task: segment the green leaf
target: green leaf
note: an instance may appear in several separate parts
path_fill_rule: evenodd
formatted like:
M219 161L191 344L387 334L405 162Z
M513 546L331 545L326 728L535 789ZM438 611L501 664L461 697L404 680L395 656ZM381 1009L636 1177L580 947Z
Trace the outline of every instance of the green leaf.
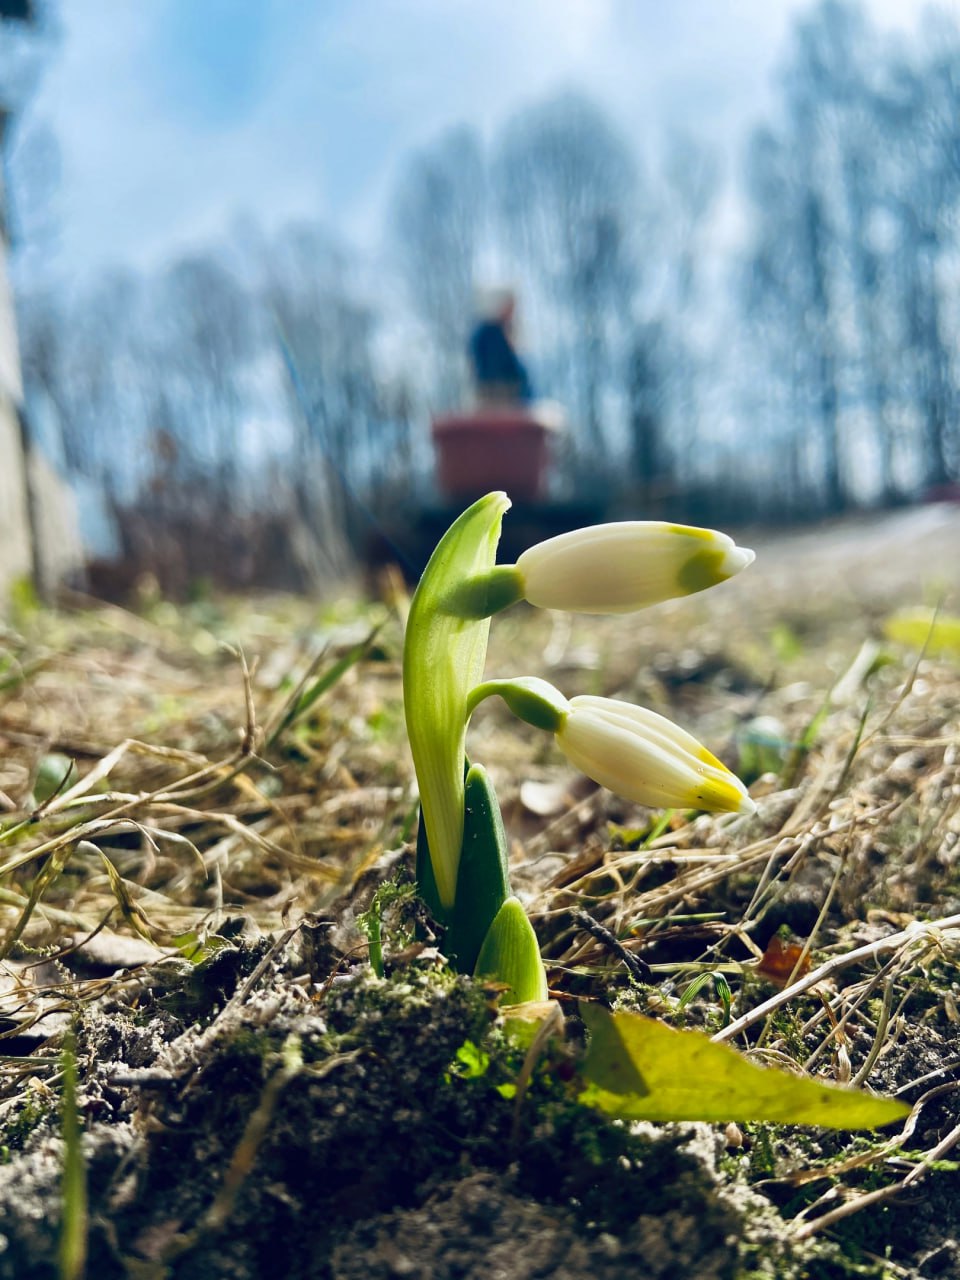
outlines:
M423 814L421 808L417 834L415 873L417 890L435 920L442 924L449 922L450 914L441 903L434 876L433 867Z
M146 916L138 904L131 896L128 883L103 851L88 842L80 842L79 846L84 845L100 857L104 865L110 885L125 921L146 941L153 943L152 929Z
M441 924L449 925L453 909L447 909L440 900L436 884L422 807L418 806L418 820L416 850L415 877L418 894L425 903L434 919ZM465 780L471 766L469 761L465 756L463 773Z
M960 657L960 617L945 615L929 607L900 610L886 619L883 625L884 634L895 642L925 650L927 654Z
M782 662L792 662L801 656L803 652L803 642L793 629L787 624L783 622L779 622L771 629L769 638L771 646L777 659Z
M706 970L695 977L686 987L676 1007L676 1014L681 1013L692 1001L706 983L711 982L714 987L717 997L724 1009L724 1027L729 1021L732 998L728 982L722 972Z
M503 998L505 1005L547 1000L546 978L535 933L518 898L510 897L503 903L488 932L480 951L475 970L475 976L491 978L506 985L508 989Z
M457 613L456 591L462 583L489 574L494 565L502 518L510 503L506 495L496 491L477 501L455 521L435 549L411 603L404 644L403 675L405 718L420 791L423 814L438 897L447 911L453 907L464 827L464 768L467 696L482 677L490 619Z
M481 1077L487 1073L490 1065L490 1058L487 1052L471 1040L467 1040L461 1046L456 1053L451 1072L464 1079L472 1079Z
M208 934L189 931L172 937L172 942L186 959L195 965L201 965L225 949L231 948L235 945L231 940L212 933Z
M617 1118L659 1121L695 1120L721 1122L736 1121L768 1121L846 1129L876 1128L908 1116L910 1108L900 1102L755 1064L728 1046L714 1042L700 1032L675 1030L657 1021L627 1012L612 1013L596 1005L581 1005L581 1014L592 1036L580 1071L587 1084L578 1100ZM629 1085L630 1069L641 1082L640 1089Z
M468 771L465 782L465 814L464 837L453 911L444 949L459 971L467 973L473 972L483 942L495 918L509 895L508 849L506 836L497 797L485 769L473 764Z
M8 601L10 612L16 626L21 626L36 616L40 609L40 600L33 580L28 576L22 576L13 581L8 590Z

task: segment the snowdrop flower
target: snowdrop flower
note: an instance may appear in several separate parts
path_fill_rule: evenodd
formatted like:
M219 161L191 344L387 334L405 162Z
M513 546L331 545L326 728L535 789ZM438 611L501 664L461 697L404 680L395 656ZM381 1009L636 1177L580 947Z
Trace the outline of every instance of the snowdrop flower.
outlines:
M578 696L570 700L568 712L556 732L556 741L570 763L604 787L625 798L648 806L685 808L753 814L756 806L740 780L690 734L658 713L621 701L593 696Z
M736 575L754 560L754 551L738 547L728 535L712 530L661 522L635 521L603 524L566 533L539 543L520 555L515 567L522 596L534 606L586 613L624 613L705 589Z
M499 694L517 716L531 724L551 730L561 751L574 766L601 785L624 798L653 807L689 808L749 814L756 809L742 782L725 765L682 728L655 712L619 700L590 696L577 696L569 700L546 681L532 677L488 681L474 689L468 701L468 713L484 698Z
M460 514L437 544L410 604L403 650L404 710L421 803L416 875L421 894L437 920L446 927L451 958L461 971L494 975L515 1002L543 998L547 989L536 936L520 903L510 892L507 842L495 793L483 769L466 765L465 734L470 716L481 699L500 694L520 718L552 733L569 760L597 782L634 801L650 805L750 813L754 807L741 782L690 735L659 715L621 702L589 697L567 698L547 682L532 677L482 683L490 617L524 598L534 605L589 613L624 612L703 589L736 574L753 560L753 553L735 546L728 536L708 530L657 522L609 524L561 535L527 550L514 565L495 563L502 517L511 504L506 494L494 491Z

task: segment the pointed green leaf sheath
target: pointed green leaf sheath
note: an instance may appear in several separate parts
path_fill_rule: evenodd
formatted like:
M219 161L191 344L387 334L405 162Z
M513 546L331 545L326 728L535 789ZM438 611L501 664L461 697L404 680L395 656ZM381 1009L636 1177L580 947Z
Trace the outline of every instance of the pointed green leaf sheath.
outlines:
M599 1006L583 1004L580 1012L592 1036L581 1070L586 1086L578 1100L617 1118L659 1121L769 1121L844 1129L871 1129L905 1118L911 1109L903 1103L854 1089L825 1084L819 1080L755 1064L726 1045L716 1043L700 1032L675 1030L655 1020L625 1011L611 1013Z
M432 554L411 604L404 645L403 678L406 724L420 791L422 811L438 900L448 914L453 908L464 828L464 759L468 694L483 675L490 616L476 616L483 608L473 594L468 609L456 595L464 582L481 581L493 571L502 517L511 504L505 493L495 492L479 500L455 521ZM490 611L503 606L498 600L492 600Z
M507 840L497 798L486 771L480 765L472 765L467 774L465 784L465 815L464 836L452 920L443 948L460 972L472 973L483 943L495 918L509 895Z
M441 904L435 881L423 814L421 809L418 827L417 838L415 871L417 890L433 918L440 923L447 923L448 915Z
M419 893L436 920L449 925L443 945L445 953L458 971L472 974L483 941L495 917L509 894L507 841L497 798L485 769L478 765L470 765L465 776L465 824L455 903L451 912L444 911L436 889L425 826L421 820L417 843L416 876Z
M548 994L545 973L535 933L519 900L511 896L503 904L488 932L476 963L475 974L479 978L490 977L507 985L509 989L503 997L505 1005L547 1000Z

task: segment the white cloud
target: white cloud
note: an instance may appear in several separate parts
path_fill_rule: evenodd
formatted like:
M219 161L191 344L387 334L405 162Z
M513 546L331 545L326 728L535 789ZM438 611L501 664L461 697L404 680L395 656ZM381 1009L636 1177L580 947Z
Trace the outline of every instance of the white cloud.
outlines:
M726 145L770 106L772 75L793 17L803 7L794 0L686 0L672 6L653 0L330 0L312 7L295 0L270 0L277 38L270 43L270 70L236 122L203 129L175 100L179 78L161 61L176 54L161 36L168 9L163 0L63 0L64 40L34 106L34 115L48 119L59 135L63 157L62 260L79 270L114 260L143 264L157 261L180 245L215 236L243 209L270 226L293 214L323 214L369 240L401 155L451 125L467 119L490 131L520 104L576 83L607 107L640 148L648 148L669 127L680 126ZM870 11L882 25L913 26L922 5L908 0L872 0Z

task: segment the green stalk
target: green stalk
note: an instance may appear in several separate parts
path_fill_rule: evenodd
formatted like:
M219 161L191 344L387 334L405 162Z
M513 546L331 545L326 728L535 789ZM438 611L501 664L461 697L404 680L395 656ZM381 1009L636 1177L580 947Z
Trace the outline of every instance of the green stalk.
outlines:
M464 829L464 762L468 695L483 675L491 611L502 607L499 576L493 573L502 517L511 504L505 494L496 491L477 501L452 524L432 555L411 603L404 645L403 678L406 724L420 790L423 819L438 901L445 914L453 910ZM490 607L485 615L481 584L488 577L491 582ZM464 583L472 584L467 602L457 596Z

